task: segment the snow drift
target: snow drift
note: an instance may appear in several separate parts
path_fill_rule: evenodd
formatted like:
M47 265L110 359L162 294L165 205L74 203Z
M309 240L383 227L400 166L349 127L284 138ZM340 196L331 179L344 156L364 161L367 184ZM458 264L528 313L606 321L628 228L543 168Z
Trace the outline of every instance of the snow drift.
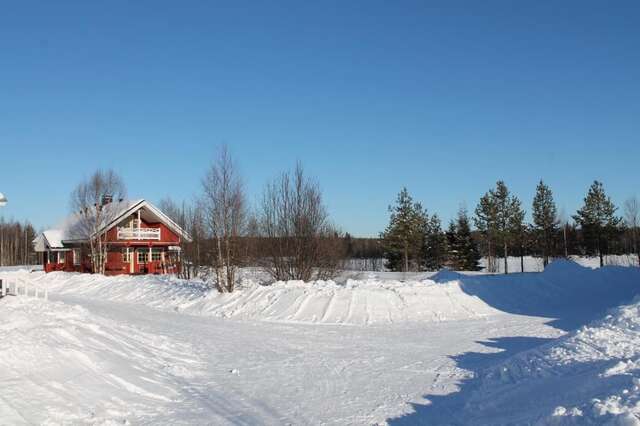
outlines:
M243 288L231 294L221 294L200 282L190 282L168 277L153 276L135 277L105 277L97 275L75 274L56 272L47 274L31 274L31 278L49 287L52 299L58 294L142 304L160 309L183 312L187 314L270 321L361 325L368 324L419 321L442 321L473 318L480 318L499 313L477 297L465 293L458 282L440 284L429 280L408 282L369 280L349 280L344 284L338 284L332 281L318 281L307 283L298 281L280 282L267 286L250 281L245 282Z
M167 411L174 410L185 397L181 394L184 381L199 374L201 363L192 353L192 348L187 344L173 341L164 336L143 332L133 326L121 324L92 314L82 307L24 297L8 297L2 299L0 314L0 376L0 423L16 425L29 424L125 424L132 419L137 422L148 416L160 416Z
M631 304L615 309L603 319L581 328L536 349L524 352L482 373L461 405L457 408L448 407L446 423L486 425L505 424L540 424L563 425L587 424L640 425L640 298Z
M36 273L14 275L48 286L52 297L57 294L147 305L159 309L183 312L189 314L254 320L358 325L406 322L429 322L481 318L503 312L556 319L555 326L566 329L574 328L609 308L631 300L636 293L640 279L640 270L635 268L609 267L594 270L566 261L553 262L543 273L533 273L502 275L470 275L444 270L426 279L404 281L379 279L374 276L363 280L347 280L343 285L332 281L298 282L278 282L269 286L259 285L255 280L245 279L241 289L231 294L220 294L203 283L160 276L118 277L57 272L48 274Z

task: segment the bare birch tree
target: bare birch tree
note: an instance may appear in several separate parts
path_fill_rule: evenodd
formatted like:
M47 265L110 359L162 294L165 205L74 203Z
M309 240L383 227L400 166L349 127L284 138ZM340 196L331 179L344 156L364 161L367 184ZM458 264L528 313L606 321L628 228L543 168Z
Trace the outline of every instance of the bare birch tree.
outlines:
M116 201L117 205L126 197L126 187L121 177L111 169L105 170L99 169L89 178L77 186L72 193L70 202L72 211L76 219L69 231L72 239L86 241L90 251L93 271L97 273L104 273L105 269L107 247L104 241L104 227L113 220L120 211L111 201Z
M630 233L633 252L638 256L638 264L640 267L640 249L638 239L639 239L640 215L640 204L637 198L634 196L626 201L624 205L624 209L625 221Z
M267 246L262 252L267 252L266 257L257 260L274 280L296 280L329 279L335 276L342 267L345 255L344 245L340 234L330 222L327 211L322 201L322 195L318 185L305 176L302 166L298 164L293 172L286 172L266 186L259 215L259 223L261 239Z
M242 263L242 252L240 248L240 239L244 232L247 218L246 209L246 203L243 185L236 166L229 153L227 147L223 145L202 181L203 196L201 204L204 211L205 224L209 235L214 240L213 256L211 256L211 264L215 273L215 285L219 292L233 292L235 288L237 279L237 269Z

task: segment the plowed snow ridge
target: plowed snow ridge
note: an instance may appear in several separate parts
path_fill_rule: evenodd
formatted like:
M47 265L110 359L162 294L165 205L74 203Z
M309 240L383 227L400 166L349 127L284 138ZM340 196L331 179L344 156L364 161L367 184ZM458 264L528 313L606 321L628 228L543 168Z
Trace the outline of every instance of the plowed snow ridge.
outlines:
M504 312L554 317L556 312L571 304L585 306L583 297L594 300L615 296L623 300L631 298L638 276L628 273L629 268L607 267L597 270L588 269L571 262L554 262L544 273L512 274L505 276L466 275L448 271L442 271L428 279L403 282L373 278L362 280L348 280L342 285L329 280L306 283L300 281L280 282L267 286L262 286L249 279L245 280L241 289L231 294L220 294L203 283L160 276L118 277L57 272L48 274L15 272L11 275L47 286L53 295L60 294L145 305L163 310L179 311L186 314L269 321L361 325L406 322L433 322L479 318ZM609 282L616 282L616 289L611 288Z

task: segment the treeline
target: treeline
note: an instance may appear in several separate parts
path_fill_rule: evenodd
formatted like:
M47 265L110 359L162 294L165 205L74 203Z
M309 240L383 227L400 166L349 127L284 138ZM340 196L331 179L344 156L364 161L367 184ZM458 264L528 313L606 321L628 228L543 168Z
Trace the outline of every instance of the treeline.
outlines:
M21 223L13 220L7 221L3 218L0 218L0 266L28 265L37 263L37 257L32 243L36 235L33 226L28 222Z
M573 222L559 215L552 191L542 180L538 185L531 206L531 224L525 220L526 212L520 199L511 193L503 181L499 181L481 197L472 218L464 208L459 211L457 217L449 223L448 229L443 230L438 215L429 215L420 203L414 202L406 189L401 190L394 206L390 207L390 223L380 237L387 268L396 271L436 270L444 266L461 270L478 270L480 258L486 257L488 271L494 272L498 270L498 258L503 260L505 273L509 272L507 260L510 255L521 257L520 270L524 272L524 255L541 256L546 267L551 258L578 255L598 256L603 267L606 254L638 254L640 230L640 210L638 200L634 197L625 202L622 216L617 215L618 209L607 195L601 182L595 181L588 190L581 208L572 216ZM475 230L471 230L471 223L475 224Z
M160 201L159 207L192 236L192 240L182 245L183 274L185 278L205 274L220 292L233 292L239 280L239 267L256 267L268 273L273 281L330 279L344 269L410 271L438 270L443 267L472 271L485 267L492 272L497 271L499 258L504 260L504 273L509 273L508 256L520 256L523 272L525 255L540 256L545 265L554 257L574 255L598 255L603 266L606 254L638 253L640 215L637 198L629 199L624 206L624 217L617 215L618 209L606 194L602 183L595 181L586 194L583 205L572 217L572 221L558 213L552 190L541 180L531 203L531 223L526 220L525 205L508 188L504 181L499 181L482 196L472 214L463 207L445 227L438 215L430 213L403 188L398 195L395 204L389 207L389 224L378 238L355 238L341 230L331 221L318 182L307 175L299 162L292 170L286 170L265 184L260 202L254 207L249 206L239 170L226 148L222 148L203 175L199 192L192 202L179 204L169 198ZM111 170L98 172L88 181L80 184L72 194L72 203L78 211L87 213L88 225L100 224L100 196L127 193L122 179ZM12 224L4 234L2 259L6 263L25 263L32 252L33 228L20 232L20 224ZM84 226L87 235L96 234L92 226ZM102 253L99 243L94 253ZM481 265L481 258L485 258L487 264Z

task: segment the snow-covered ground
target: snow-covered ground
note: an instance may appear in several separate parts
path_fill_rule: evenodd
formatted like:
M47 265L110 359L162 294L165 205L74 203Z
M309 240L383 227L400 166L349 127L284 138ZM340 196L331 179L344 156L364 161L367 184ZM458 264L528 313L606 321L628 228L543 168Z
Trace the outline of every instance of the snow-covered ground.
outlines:
M472 424L477 425L522 424L574 425L579 424L640 425L640 299L635 299L633 303L614 309L603 319L582 327L577 330L537 348L522 352L481 372L479 378L471 382L461 393L441 398L440 402L429 406L417 406L417 412L399 420L398 424L409 424L414 420L430 424ZM458 359L458 365L464 362L464 356Z
M293 282L262 286L249 275L239 292L221 296L200 282L190 282L164 277L121 277L14 270L0 272L0 278L40 284L49 288L49 302L21 296L0 298L0 424L120 424L128 422L135 424L490 424L628 421L637 413L640 349L639 304L617 309L605 319L584 327L589 321L605 316L605 310L631 301L638 292L640 268L608 267L594 270L568 262L555 262L542 273L503 275L467 275L449 271L401 277L368 272L344 277L337 282Z
M520 257L510 257L506 258L509 273L517 273L522 271L522 266L524 266L524 272L542 272L544 268L542 257L524 256L521 262ZM604 264L610 266L638 266L638 256L629 254L627 255L608 255L604 257ZM600 267L600 261L598 256L570 256L571 260L583 266L594 269ZM499 258L496 263L497 269L496 273L504 273L504 258ZM486 269L487 265L487 258L482 258L480 262L481 267Z

